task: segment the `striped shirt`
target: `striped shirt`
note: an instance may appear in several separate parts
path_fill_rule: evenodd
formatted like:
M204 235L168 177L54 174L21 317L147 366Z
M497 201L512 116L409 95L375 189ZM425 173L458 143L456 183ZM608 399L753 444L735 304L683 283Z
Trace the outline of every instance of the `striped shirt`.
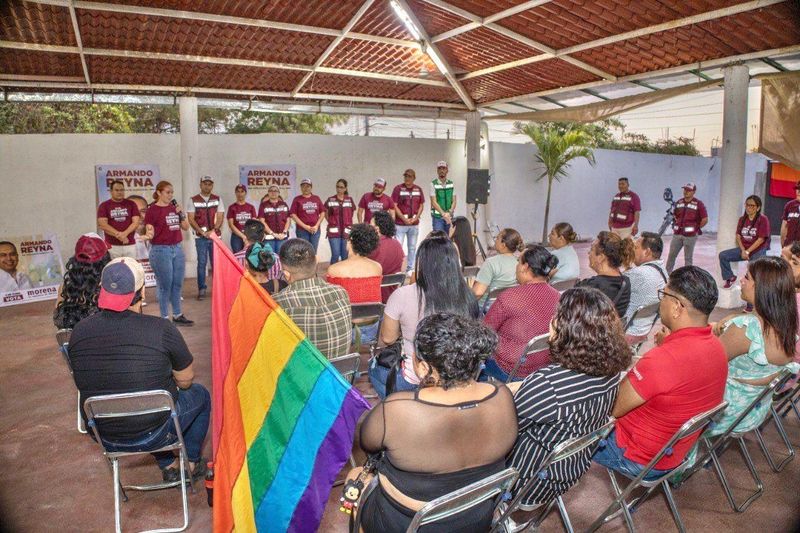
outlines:
M596 377L565 368L558 364L552 364L540 369L526 378L514 398L518 416L519 435L507 462L521 473L516 486L517 491L532 477L555 446L569 439L585 435L599 428L607 422L617 394L619 379L618 374L608 377ZM551 502L557 495L565 493L589 469L592 450L588 450L555 464L549 470L547 479L537 479L524 501L526 505Z

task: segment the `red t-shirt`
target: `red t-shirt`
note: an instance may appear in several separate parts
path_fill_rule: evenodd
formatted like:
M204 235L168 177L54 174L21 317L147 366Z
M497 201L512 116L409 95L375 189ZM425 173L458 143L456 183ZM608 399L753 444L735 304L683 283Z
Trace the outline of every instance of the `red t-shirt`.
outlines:
M382 265L383 273L385 275L401 272L403 260L406 258L402 246L396 239L381 235L378 246L374 252L368 257ZM381 287L382 302L387 303L389 296L397 289L397 286L390 287Z
M244 225L248 220L257 218L256 208L248 202L241 204L237 202L230 205L228 208L226 216L227 219L233 219L233 224L239 231L243 231Z
M282 199L273 204L269 199L265 199L261 203L258 210L258 218L263 219L271 231L275 233L283 233L286 227L286 223L289 217L289 207Z
M385 194L378 196L371 192L364 194L359 202L358 207L365 210L364 219L365 224L370 222L374 213L380 211L387 211L390 209L394 209L395 205L391 197Z
M610 224L612 228L626 228L632 226L635 221L635 213L641 211L641 204L638 195L631 191L625 193L618 193L612 200L610 216Z
M701 221L708 217L707 211L702 201L693 198L688 202L683 199L676 202L674 212L674 234L690 237L703 234L699 226Z
M113 228L119 231L124 231L131 225L133 217L140 216L138 206L132 200L126 199L116 202L112 198L103 202L98 206L97 213L97 218L106 218L109 225ZM122 242L115 237L109 234L105 234L105 242L112 246L129 245L135 244L134 231L127 236L126 242Z
M157 245L172 245L182 242L183 236L181 232L180 221L180 216L176 211L174 206L170 204L166 206L158 206L155 202L148 207L145 217L145 223L154 226L154 235L150 243Z
M300 195L293 199L289 213L295 215L306 225L313 226L318 222L321 215L324 210L324 206L321 199L317 196L313 194L307 197Z
M417 214L421 205L425 202L423 189L415 184L410 188L406 187L404 183L395 187L392 193L391 197L397 208L397 212L395 218L397 225L409 225L399 214L401 212L410 218ZM411 225L419 225L419 219L417 222Z
M747 249L759 238L763 238L764 242L756 249L750 253L754 253L770 246L770 224L768 218L763 214L751 221L745 214L740 218L737 225L737 233L740 237L743 246Z
M647 352L627 374L630 383L638 395L644 399L645 403L622 416L616 422L616 443L625 450L624 457L642 465L647 464L687 420L722 403L728 371L728 363L725 351L719 339L711 333L711 326L681 329L666 337L662 345ZM699 432L675 443L672 455L663 457L654 467L662 470L675 468L681 463L690 449L700 436Z
M782 246L786 246L800 239L800 201L795 199L786 203L783 211L782 220L786 222L787 232L785 240L782 244Z

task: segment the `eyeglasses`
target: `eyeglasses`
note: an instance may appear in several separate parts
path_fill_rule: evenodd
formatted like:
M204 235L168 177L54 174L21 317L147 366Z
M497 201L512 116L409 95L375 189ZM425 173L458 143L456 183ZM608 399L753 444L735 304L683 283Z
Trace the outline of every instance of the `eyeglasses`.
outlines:
M746 202L745 207L751 207L755 208L758 207L755 203L747 203Z
M344 189L347 187L343 185L336 185L337 190L338 189L342 188L340 189Z
M668 293L664 290L660 288L657 292L658 297L659 301L663 300L664 297L667 296L671 297L678 301L678 302L681 306L685 307L683 303L679 297L675 295Z

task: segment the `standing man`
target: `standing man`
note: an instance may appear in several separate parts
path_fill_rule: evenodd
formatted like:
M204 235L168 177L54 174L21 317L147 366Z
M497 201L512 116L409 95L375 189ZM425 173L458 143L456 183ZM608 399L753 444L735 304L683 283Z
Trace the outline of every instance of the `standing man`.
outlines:
M618 181L618 185L619 193L613 197L608 222L608 226L609 230L623 238L631 237L637 235L641 208L640 197L629 189L629 181L627 177L621 177Z
M224 206L220 197L212 193L214 182L212 176L205 176L201 179L200 186L201 192L191 198L187 208L189 225L194 229L196 237L195 242L197 253L197 276L198 292L197 299L201 300L205 297L207 288L206 283L206 269L208 264L213 265L213 244L210 237L213 232L221 236L221 227L223 223Z
M683 186L683 199L676 202L674 212L673 234L666 267L668 272L672 272L678 252L683 248L684 254L685 266L693 265L693 252L698 235L702 234L701 228L708 223L708 214L703 202L695 198L696 185L690 182Z
M781 247L786 247L790 245L795 241L800 240L800 181L795 186L796 197L785 204L780 231L781 243Z
M439 230L444 232L449 235L450 228L454 211L456 207L457 200L453 182L447 179L448 169L448 164L444 161L437 162L437 173L438 177L431 183L430 197L431 201L432 226L433 230Z
M365 193L359 201L357 213L358 222L369 224L375 212L382 211L386 211L394 218L395 205L391 197L384 194L386 184L386 180L382 178L377 178L373 185L373 191L370 193Z
M105 242L109 245L109 252L112 258L125 257L136 258L136 250L135 233L141 220L140 212L137 205L134 201L125 198L125 186L121 180L114 180L110 186L111 198L101 203L97 210L97 225L104 233Z
M414 269L416 243L418 238L420 217L424 209L424 193L422 188L415 184L416 175L414 169L407 169L403 175L403 183L396 186L391 195L396 207L395 211L396 229L396 238L400 243L402 248L404 237L407 242L407 271Z
M0 241L0 293L34 288L28 275L22 272L18 272L17 268L19 261L19 257L17 249L15 245L8 241Z

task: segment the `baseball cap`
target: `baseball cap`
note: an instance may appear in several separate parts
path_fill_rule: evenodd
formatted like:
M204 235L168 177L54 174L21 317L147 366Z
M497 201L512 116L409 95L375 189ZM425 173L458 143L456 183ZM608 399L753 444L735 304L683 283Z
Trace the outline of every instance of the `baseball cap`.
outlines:
M144 286L144 269L136 260L126 257L121 257L110 261L103 270L101 277L101 288L98 300L98 308L120 312L126 310L131 304L137 291Z
M386 180L382 178L377 178L374 182L374 184L375 186L384 187L386 186Z
M276 185L272 184L274 185L270 185L267 190L269 191L274 190L280 192L280 188Z
M214 181L213 177L206 175L207 176L203 176L200 181L202 182L207 181L214 183Z
M309 178L303 178L300 183L302 185L306 184L311 185L313 185L312 180Z
M692 182L687 182L689 183L684 184L682 188L694 191L696 191L696 184Z
M448 168L448 165L446 161L439 161L437 164L437 168L442 168L440 167Z
M83 263L94 263L103 258L110 248L108 244L95 232L90 232L81 236L76 243L74 256L77 261Z
M243 184L240 183L235 186L235 191L240 190L247 192L247 187Z

